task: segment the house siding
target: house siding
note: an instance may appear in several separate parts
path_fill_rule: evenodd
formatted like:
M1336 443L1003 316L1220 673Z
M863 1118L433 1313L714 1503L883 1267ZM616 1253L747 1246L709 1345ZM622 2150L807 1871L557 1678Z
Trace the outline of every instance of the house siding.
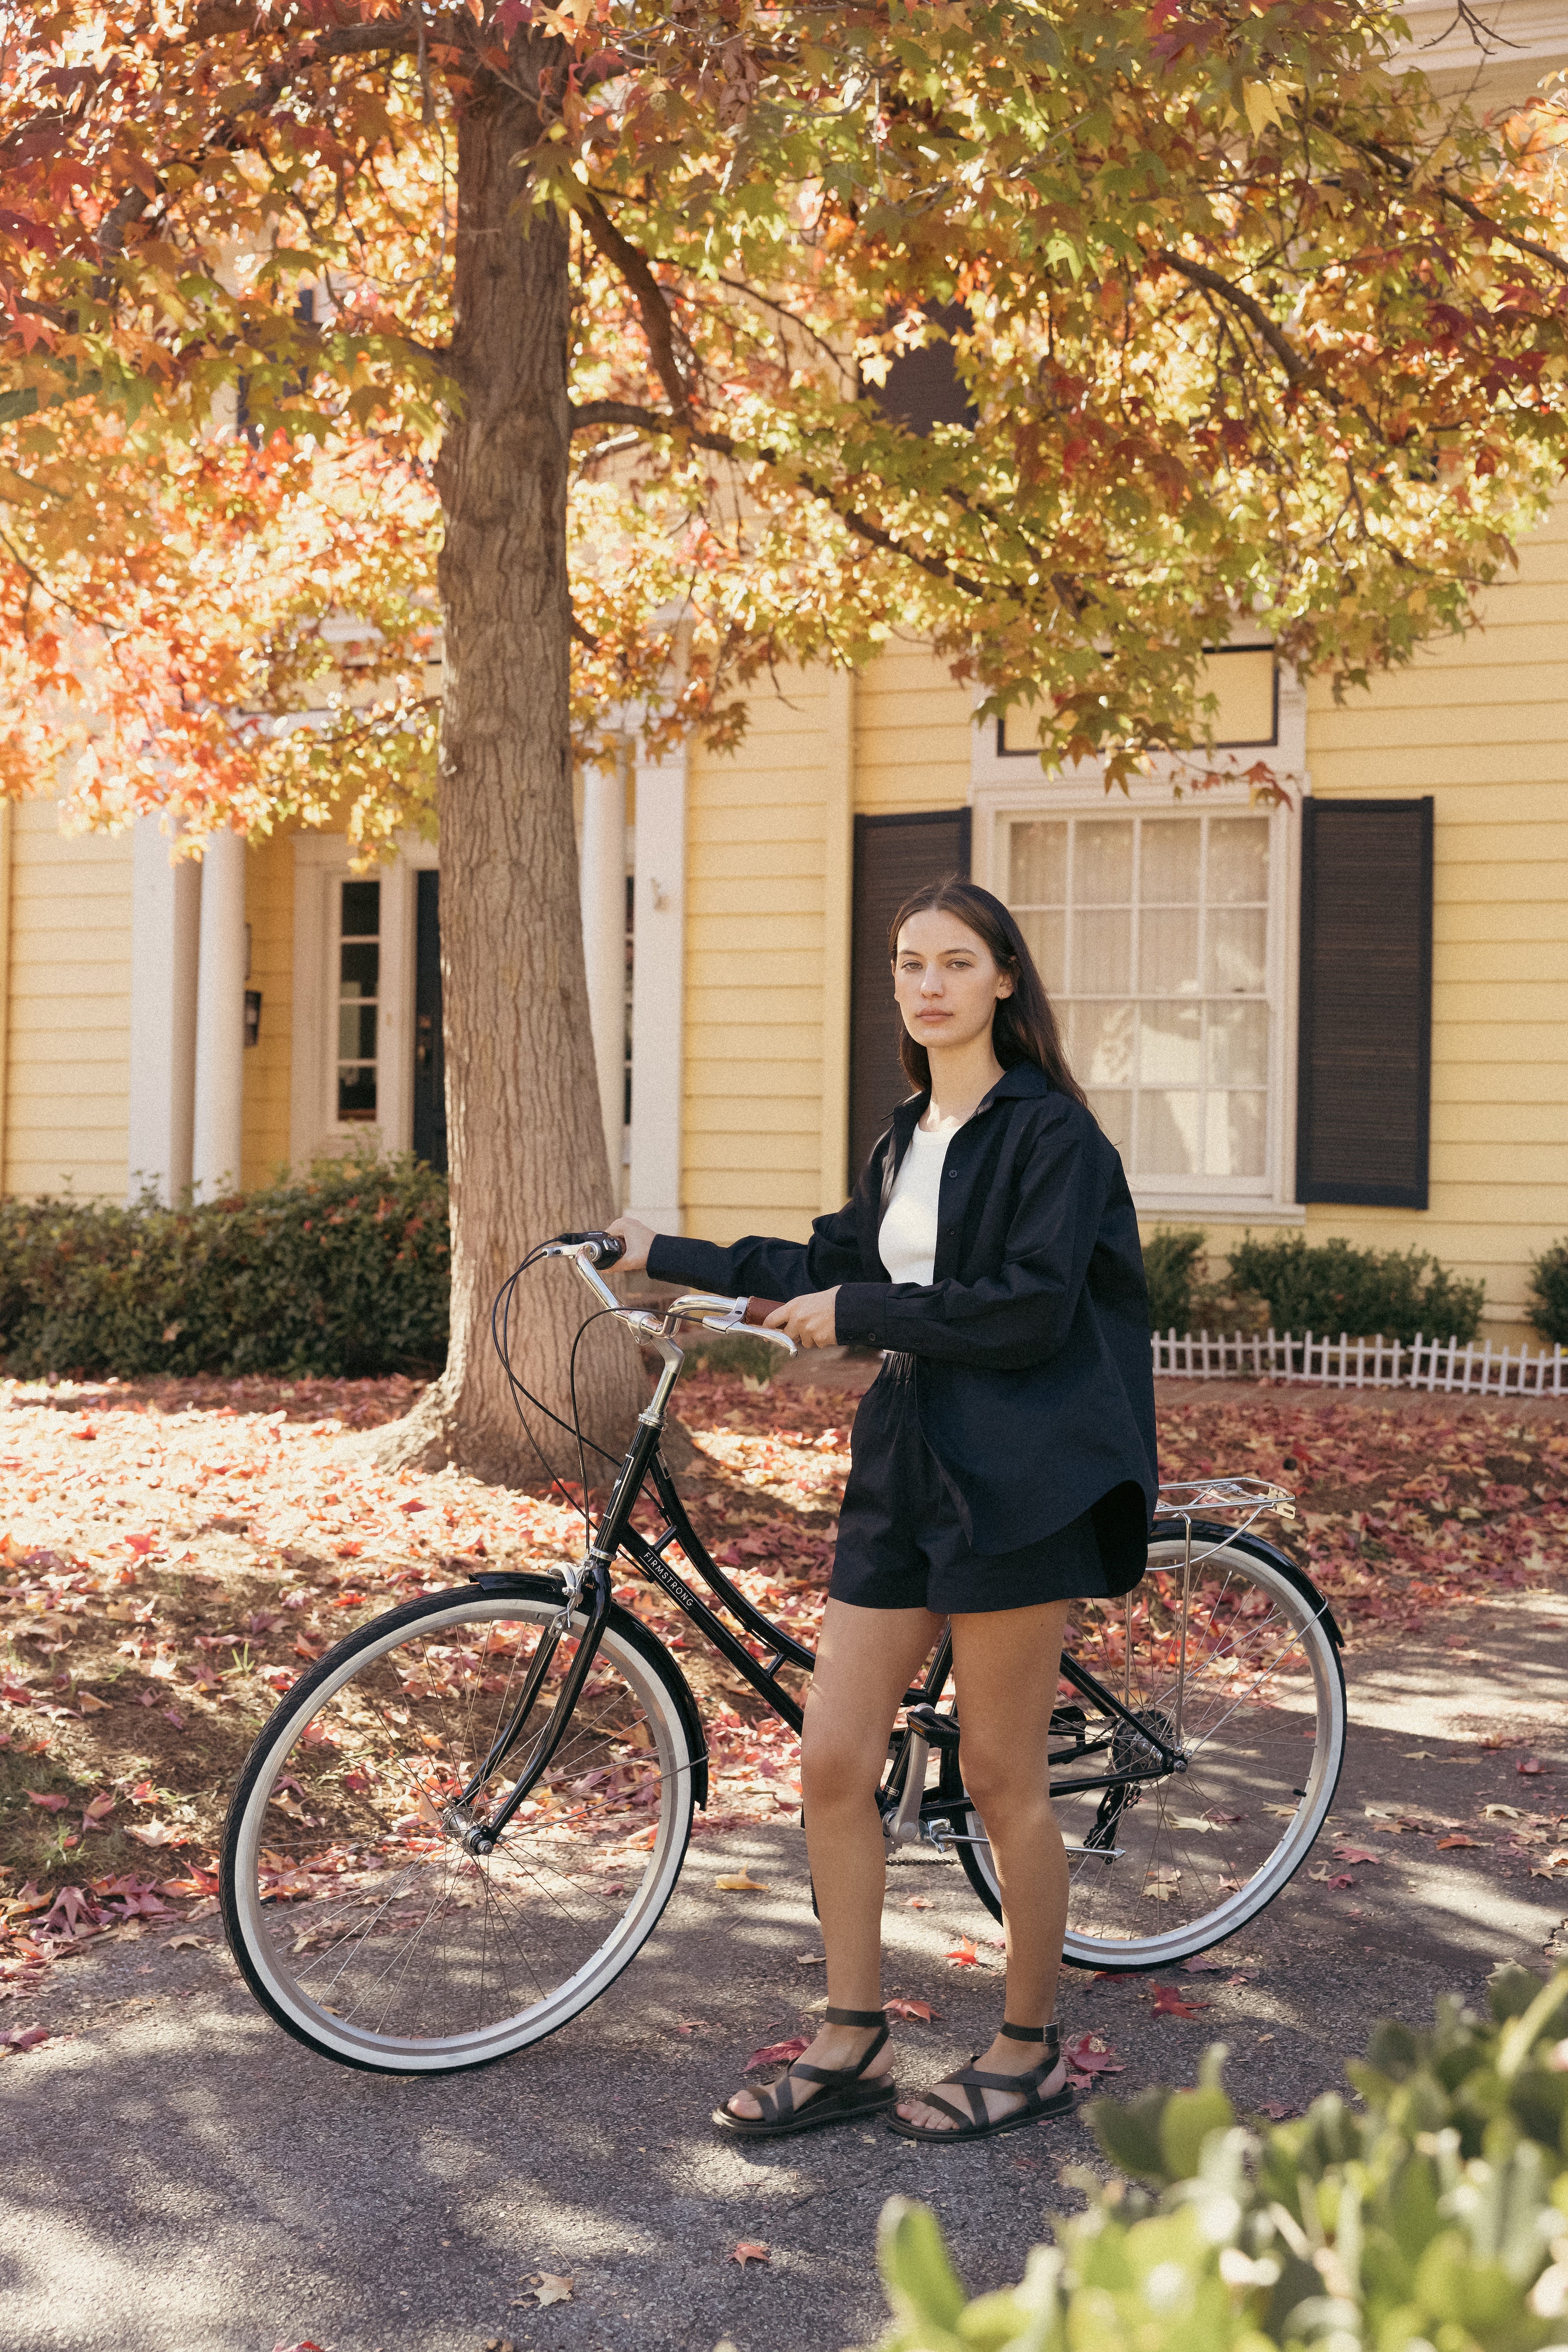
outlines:
M272 1182L289 1167L294 952L294 842L289 835L276 835L250 846L247 856L246 910L250 949L248 988L262 992L259 1042L244 1055L241 1181L246 1191Z
M11 821L8 1027L5 1077L4 1186L8 1193L123 1197L127 1185L132 871L131 835L78 836L62 834L55 803L34 799L16 805Z

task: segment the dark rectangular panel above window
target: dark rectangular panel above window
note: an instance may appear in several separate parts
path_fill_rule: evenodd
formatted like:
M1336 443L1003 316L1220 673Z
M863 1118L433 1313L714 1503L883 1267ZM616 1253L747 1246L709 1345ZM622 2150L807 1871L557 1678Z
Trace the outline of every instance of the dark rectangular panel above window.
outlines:
M1419 799L1321 803L1309 799L1303 803L1297 1195L1300 1202L1427 1208L1430 1094L1434 801Z
M971 317L964 304L956 303L931 307L924 315L942 331L943 339L905 352L891 362L885 383L865 385L884 414L922 438L928 436L935 424L957 424L972 430L979 416L957 368L951 336L969 330Z
M888 930L901 903L918 888L954 875L968 877L972 813L965 808L904 815L858 816L855 821L850 1057L850 1185L897 1105L910 1091L897 1054L901 1024L893 1002L888 944Z

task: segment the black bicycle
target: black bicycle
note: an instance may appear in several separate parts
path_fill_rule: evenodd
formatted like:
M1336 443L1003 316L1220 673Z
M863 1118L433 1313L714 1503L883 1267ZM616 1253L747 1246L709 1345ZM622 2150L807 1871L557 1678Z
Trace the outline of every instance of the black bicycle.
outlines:
M587 2008L637 1956L672 1895L710 1774L701 1719L682 1670L661 1641L611 1595L627 1563L654 1583L795 1731L814 1654L761 1612L707 1555L658 1452L661 1428L685 1360L677 1330L755 1328L773 1303L688 1293L658 1315L624 1307L600 1276L623 1246L606 1235L564 1235L532 1255L568 1257L600 1303L663 1360L653 1393L578 1564L493 1571L389 1611L337 1643L280 1701L252 1749L230 1807L222 1853L222 1908L230 1947L257 1999L290 2034L340 2063L395 2074L451 2072L490 2062L540 2040ZM1337 1627L1308 1575L1249 1529L1263 1512L1293 1515L1290 1495L1257 1478L1224 1477L1163 1488L1145 1579L1124 1599L1077 1602L1051 1728L1050 1790L1071 1863L1067 1960L1115 1973L1168 1967L1231 1936L1278 1895L1306 1857L1331 1804L1343 1755L1347 1710ZM966 1793L945 1636L896 1726L879 1796L888 1842L952 1852L993 1917L1001 1908L984 1825ZM639 1533L631 1515L640 1496L655 1502L658 1532Z

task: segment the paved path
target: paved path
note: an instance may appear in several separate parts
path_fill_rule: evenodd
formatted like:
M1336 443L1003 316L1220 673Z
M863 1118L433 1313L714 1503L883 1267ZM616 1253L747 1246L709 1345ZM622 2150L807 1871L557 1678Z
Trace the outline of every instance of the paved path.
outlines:
M796 2029L822 1979L795 1957L816 1948L798 1831L786 1827L695 1843L683 1887L645 1956L597 2007L537 2051L474 2077L416 2084L334 2070L276 2032L251 2005L222 1953L122 1943L60 1968L37 2013L62 2037L0 2068L5 2167L0 2195L0 2344L25 2352L262 2352L305 2338L342 2352L477 2352L492 2336L542 2352L832 2352L876 2338L884 2316L871 2257L877 2213L889 2191L915 2191L935 2204L974 2289L1015 2279L1049 2208L1077 2201L1055 2176L1093 2150L1077 2121L947 2152L849 2129L763 2149L722 2141L706 2120L750 2049ZM1116 2088L1187 2078L1209 2039L1231 2043L1231 2083L1245 2101L1300 2102L1332 2084L1380 2013L1423 2021L1445 1989L1475 1998L1500 1956L1541 1961L1568 1897L1490 1849L1437 1853L1433 1837L1382 1834L1388 1858L1338 1895L1301 1878L1226 1955L1255 1963L1251 1982L1179 1979L1210 2010L1190 2021L1153 2016L1147 1984L1068 1979L1063 2021L1103 2032L1126 2065ZM1361 1837L1377 1827L1367 1807L1409 1807L1469 1819L1490 1799L1545 1811L1568 1805L1568 1754L1539 1780L1516 1775L1517 1745L1489 1754L1480 1742L1499 1731L1552 1759L1568 1605L1531 1596L1442 1621L1465 1649L1413 1646L1352 1662L1352 1745L1334 1820ZM935 2000L942 2022L900 2030L905 2077L923 2080L984 2041L999 2011L998 1978L942 1960L954 1931L990 1927L952 1864L902 1864L889 1878L890 1990ZM542 2310L517 2303L542 2271L574 2278L573 2298ZM771 1890L754 1899L715 1893L713 1876L743 1859ZM729 2258L740 2239L765 2241L773 2258L743 2272Z

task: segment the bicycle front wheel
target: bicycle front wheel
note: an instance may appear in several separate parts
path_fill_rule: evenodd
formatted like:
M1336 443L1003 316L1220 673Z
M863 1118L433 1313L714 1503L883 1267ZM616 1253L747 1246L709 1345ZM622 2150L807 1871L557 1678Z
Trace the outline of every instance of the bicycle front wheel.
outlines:
M226 1826L221 1874L222 1914L232 1951L257 1998L287 2032L337 2063L385 2073L449 2073L489 2063L550 2034L604 1992L647 1939L674 1888L689 1840L701 1738L690 1696L676 1665L635 1618L614 1610L563 1738L545 1773L488 1855L470 1855L440 1818L511 1721L546 1630L562 1612L560 1587L531 1577L493 1594L474 1588L428 1596L376 1619L330 1651L277 1707L247 1760ZM492 1811L527 1766L587 1622L577 1611L487 1798Z
M1070 1894L1064 1958L1074 1964L1118 1973L1168 1967L1229 1937L1274 1899L1305 1860L1331 1807L1343 1759L1347 1712L1342 1668L1321 1596L1266 1544L1217 1526L1194 1528L1191 1577L1184 1575L1184 1538L1157 1527L1144 1580L1124 1599L1074 1602L1072 1653L1146 1729L1180 1752L1180 1766L1159 1778L1074 1792L1070 1783L1154 1763L1159 1754L1133 1728L1063 1688L1058 1728L1081 1716L1082 1753L1052 1765L1052 1805L1068 1852ZM1002 1916L996 1873L978 1813L952 1816L968 1877L994 1916ZM1051 1741L1059 1759L1065 1737Z

